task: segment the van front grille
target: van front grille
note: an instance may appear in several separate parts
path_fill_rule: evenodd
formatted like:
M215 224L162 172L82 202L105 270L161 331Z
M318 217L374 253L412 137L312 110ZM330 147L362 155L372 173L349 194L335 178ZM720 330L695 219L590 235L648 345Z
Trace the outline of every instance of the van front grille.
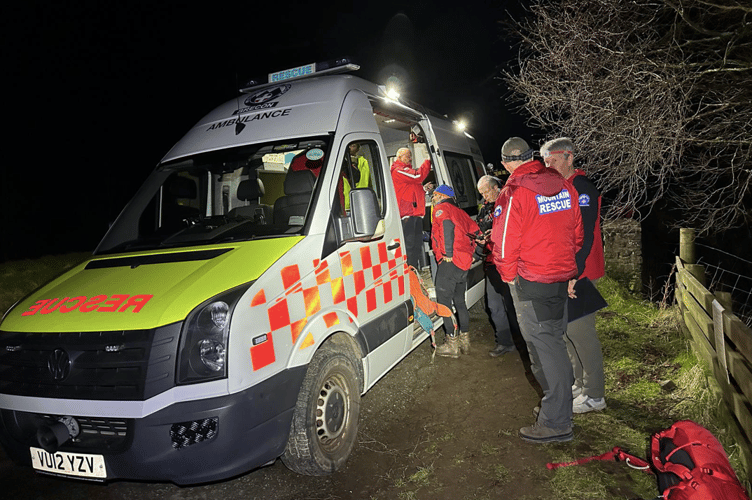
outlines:
M36 333L0 332L0 394L67 399L112 400L143 400L174 386L174 368L181 323L148 330L65 333Z

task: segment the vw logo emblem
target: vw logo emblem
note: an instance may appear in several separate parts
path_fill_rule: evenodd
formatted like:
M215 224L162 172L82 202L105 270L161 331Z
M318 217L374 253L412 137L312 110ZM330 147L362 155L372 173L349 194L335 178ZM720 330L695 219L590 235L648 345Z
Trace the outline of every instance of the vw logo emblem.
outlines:
M49 356L47 366L54 380L61 381L67 377L70 372L70 359L68 354L65 350L58 348L53 351Z

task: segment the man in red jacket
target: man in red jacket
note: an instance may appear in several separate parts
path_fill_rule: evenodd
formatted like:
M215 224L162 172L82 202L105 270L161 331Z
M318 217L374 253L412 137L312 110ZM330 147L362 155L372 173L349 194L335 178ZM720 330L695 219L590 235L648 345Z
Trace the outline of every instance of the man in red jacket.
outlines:
M501 150L503 165L511 174L496 202L492 235L494 261L503 280L509 283L521 332L528 348L533 373L544 393L535 424L521 428L518 435L526 441L540 443L571 440L573 436L572 427L572 392L573 370L568 355L564 338L569 280L579 275L575 255L582 245L583 231L581 215L577 205L577 193L573 186L559 174L533 159L533 151L524 139L513 137L506 141Z
M430 160L426 159L418 169L414 169L412 165L412 154L408 148L400 148L397 153L397 158L391 167L391 173L397 197L405 241L405 249L408 265L419 269L420 256L423 250L423 218L425 211L425 193L422 183L430 171Z
M573 184L578 194L578 203L584 225L584 240L582 248L576 253L579 275L569 282L569 297L575 300L574 286L578 280L587 278L595 284L605 273L604 253L600 223L601 196L597 188L583 171L574 167L574 145L571 139L564 137L548 141L541 147L540 152L547 167L554 169ZM574 414L606 409L603 360L601 346L595 326L595 312L568 323L565 337L570 359L574 368L573 407Z
M436 355L454 358L458 358L461 352L468 355L470 350L469 329L470 318L465 299L467 275L472 263L476 237L481 237L479 227L466 212L457 206L453 199L454 191L450 186L442 185L435 189L432 198L434 205L432 228L432 246L438 266L435 281L437 302L451 309L454 304L456 310L459 335L455 331L451 318L444 318L444 327L447 341L436 349Z

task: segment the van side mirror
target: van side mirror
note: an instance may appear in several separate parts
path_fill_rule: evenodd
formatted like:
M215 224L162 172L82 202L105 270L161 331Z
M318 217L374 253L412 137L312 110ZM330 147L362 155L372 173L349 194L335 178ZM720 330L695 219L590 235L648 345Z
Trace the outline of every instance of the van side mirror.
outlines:
M377 197L373 189L367 188L356 188L349 191L350 201L350 212L348 217L339 219L338 230L340 241L365 241L381 237L384 233L384 223L380 216L380 210Z

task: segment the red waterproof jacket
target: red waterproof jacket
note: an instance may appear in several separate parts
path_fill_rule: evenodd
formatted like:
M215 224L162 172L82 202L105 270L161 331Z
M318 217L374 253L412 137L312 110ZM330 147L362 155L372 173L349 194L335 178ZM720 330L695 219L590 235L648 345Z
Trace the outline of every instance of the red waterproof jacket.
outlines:
M527 280L542 283L564 282L578 275L575 255L583 244L583 228L581 215L577 202L577 192L572 184L554 170L548 169L539 161L535 160L520 165L510 176L496 202L491 238L494 243L493 251L494 261L504 282L512 282L518 275Z
M430 160L426 159L420 167L416 170L399 160L395 160L391 167L391 173L399 205L400 217L413 216L417 216L422 217L425 213L425 194L422 183L430 171Z
M601 200L600 193L595 185L586 175L584 171L576 169L574 174L568 178L578 192L578 203L582 217L584 232L583 247L577 252L576 259L579 273L578 278L586 277L593 281L605 275L604 249L601 231L601 222L600 218Z
M462 270L467 270L471 267L475 245L475 235L480 232L478 225L467 213L448 199L435 205L432 224L432 237L433 249L437 262L446 257L451 257L454 264Z

